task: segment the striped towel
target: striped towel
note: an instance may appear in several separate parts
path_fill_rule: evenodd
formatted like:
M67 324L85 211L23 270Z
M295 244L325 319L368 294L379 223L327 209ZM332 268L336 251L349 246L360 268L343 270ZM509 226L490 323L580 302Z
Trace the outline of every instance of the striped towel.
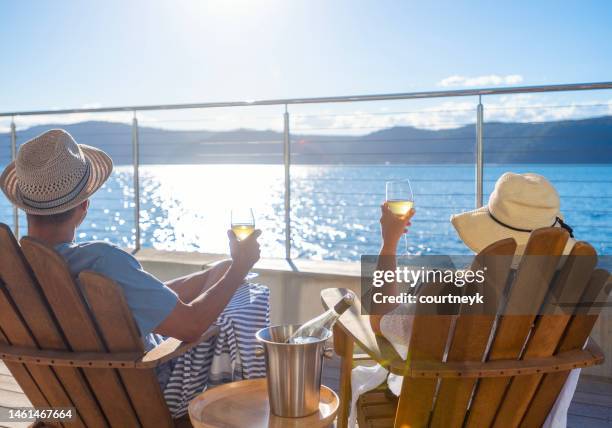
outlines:
M166 402L173 417L177 418L186 414L189 402L199 394L210 387L238 380L265 377L266 373L264 357L254 355L257 345L255 334L258 330L269 326L269 289L265 286L257 284L243 284L236 292L229 303L216 322L220 330L218 335L200 344L184 354L171 361L166 368L170 375L158 372Z

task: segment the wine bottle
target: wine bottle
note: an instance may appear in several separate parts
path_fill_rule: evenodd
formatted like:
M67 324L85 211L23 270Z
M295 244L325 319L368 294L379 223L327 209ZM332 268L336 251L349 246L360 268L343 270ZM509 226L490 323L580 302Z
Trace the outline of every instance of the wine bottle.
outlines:
M296 344L301 344L310 343L318 341L323 337L325 330L330 330L339 317L354 303L354 297L353 293L346 293L343 297L334 307L305 323L301 326L295 332L287 341L287 343Z

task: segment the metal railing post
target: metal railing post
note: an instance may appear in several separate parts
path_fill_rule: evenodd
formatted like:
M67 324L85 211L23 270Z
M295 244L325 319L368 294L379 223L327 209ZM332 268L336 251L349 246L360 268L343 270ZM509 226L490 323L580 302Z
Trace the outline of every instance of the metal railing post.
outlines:
M291 223L290 184L290 159L291 155L290 148L289 114L287 109L287 105L285 105L284 122L284 136L283 140L284 154L284 204L285 226L285 258L289 261L291 258Z
M132 125L132 143L133 165L133 176L134 198L134 219L135 241L135 251L138 251L141 247L140 213L140 197L139 174L139 146L138 123L135 110Z
M16 126L13 117L10 124L11 146L11 155L12 161L16 160L17 151L17 147L16 142L17 141L16 134ZM19 239L19 217L18 208L15 206L13 206L13 232L16 238Z
M476 208L479 208L483 206L483 107L481 97L479 94L479 103L477 107L476 134L476 157L475 161L476 163L475 168L476 180Z

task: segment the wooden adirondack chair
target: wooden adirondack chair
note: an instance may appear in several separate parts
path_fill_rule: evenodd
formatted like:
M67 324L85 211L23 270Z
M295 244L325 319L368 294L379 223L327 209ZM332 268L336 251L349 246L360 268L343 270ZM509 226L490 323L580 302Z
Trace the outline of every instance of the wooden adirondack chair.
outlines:
M603 361L603 353L592 340L582 349L597 318L597 302L607 302L609 272L595 268L597 259L596 251L587 243L578 241L557 275L561 255L568 238L568 233L558 227L533 231L524 254L551 256L522 258L513 278L503 315L470 314L469 307L461 308L458 315L416 315L409 345L409 361L403 361L388 341L372 332L368 315L361 315L360 302L341 317L335 328L334 346L341 359L339 428L346 427L350 401L350 374L354 361L353 351L355 343L367 354L364 358L375 360L394 373L405 376L398 400L383 387L362 395L357 402L359 428L402 427L541 427L551 409L571 369L599 364ZM475 258L476 264L487 267L485 288L495 292L504 290L511 267L510 258L486 257L490 255L513 255L517 246L512 238L493 243ZM536 311L541 306L553 292L558 302L581 302L568 312L559 311L559 306L543 315L518 315L507 308L528 301ZM321 294L324 307L332 307L346 290L340 289L326 289Z
M165 402L153 368L216 334L216 328L209 329L196 343L184 343L174 339L169 339L145 354L140 335L120 288L112 280L93 272L81 272L77 282L73 279L62 257L53 250L30 238L22 238L20 247L9 228L0 223L0 356L29 399L35 407L71 407L77 409L73 422L48 424L52 426L87 427L157 427L191 426L186 418L173 421Z

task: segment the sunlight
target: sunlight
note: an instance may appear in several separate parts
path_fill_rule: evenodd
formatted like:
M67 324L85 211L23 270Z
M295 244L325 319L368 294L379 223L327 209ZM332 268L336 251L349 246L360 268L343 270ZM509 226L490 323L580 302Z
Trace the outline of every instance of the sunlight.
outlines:
M190 1L181 3L192 17L213 17L216 22L243 20L246 19L257 19L268 9L272 7L275 2L271 1L263 2L256 2L248 0L214 0L208 1L192 0Z

